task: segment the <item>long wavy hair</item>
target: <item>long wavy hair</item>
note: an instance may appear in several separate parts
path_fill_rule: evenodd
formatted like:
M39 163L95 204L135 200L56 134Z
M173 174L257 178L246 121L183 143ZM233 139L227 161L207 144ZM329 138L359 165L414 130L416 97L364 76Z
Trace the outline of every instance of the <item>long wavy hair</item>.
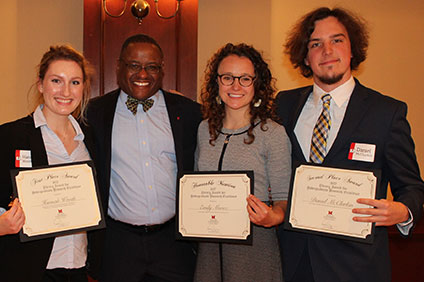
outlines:
M228 43L216 52L208 62L205 72L205 80L201 91L202 111L203 117L208 120L210 138L209 143L214 146L214 142L218 137L223 126L223 121L225 117L225 107L224 103L219 104L216 99L219 95L218 74L219 66L223 59L231 55L248 58L253 64L255 72L255 79L253 83L254 87L254 97L250 104L250 126L247 133L248 137L243 143L249 144L253 143L255 138L253 131L256 122L259 120L261 130L266 131L266 120L269 118L275 120L276 118L275 109L273 103L273 98L275 91L275 82L269 69L268 65L264 60L259 52L252 46L243 43L235 45ZM260 98L261 102L257 108L253 106Z
M79 119L84 122L85 120L85 112L88 102L90 98L90 89L92 77L94 72L92 68L82 54L69 45L60 45L56 46L50 46L49 50L44 54L37 68L37 82L43 81L46 73L51 63L60 60L72 61L78 64L82 71L83 75L83 96L81 100L80 105L74 110L72 114L75 118ZM43 93L39 92L37 87L33 87L35 92L33 101L32 106L32 111L39 105L44 103Z
M346 28L350 41L352 55L351 64L351 70L356 70L360 64L365 60L367 55L368 41L369 36L365 21L351 12L341 8L336 8L332 9L325 7L321 7L310 12L299 20L292 29L288 36L284 46L285 48L285 53L289 55L291 62L295 68L299 68L303 76L308 78L313 75L311 68L304 63L308 52L308 44L311 34L314 32L316 20L317 21L330 17L334 17Z

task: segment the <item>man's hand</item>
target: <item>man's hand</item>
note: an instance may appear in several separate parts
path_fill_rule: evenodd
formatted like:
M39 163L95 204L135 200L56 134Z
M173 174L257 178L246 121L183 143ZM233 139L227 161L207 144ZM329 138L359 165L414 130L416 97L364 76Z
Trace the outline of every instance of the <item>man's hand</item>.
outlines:
M391 201L384 199L377 200L373 199L361 198L357 200L358 203L368 205L376 208L356 208L351 211L357 214L370 215L368 216L354 217L353 220L360 222L375 222L377 226L389 226L403 222L408 221L409 215L408 208L403 204L401 202Z
M11 208L0 216L0 235L13 234L15 234L19 232L23 225L25 221L25 216L22 208L20 204L18 199L16 198L12 203L12 204Z

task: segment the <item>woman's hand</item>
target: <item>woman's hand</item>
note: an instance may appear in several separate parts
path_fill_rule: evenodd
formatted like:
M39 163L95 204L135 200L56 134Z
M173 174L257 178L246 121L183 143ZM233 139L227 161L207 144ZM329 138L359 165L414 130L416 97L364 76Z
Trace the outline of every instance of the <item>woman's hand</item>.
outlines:
M12 204L11 208L0 216L0 235L15 234L19 232L23 225L25 221L25 216L19 200L16 198L12 203Z
M247 199L248 204L247 208L249 215L250 221L255 224L266 227L271 227L280 224L284 219L285 210L287 205L287 201L276 201L272 207L268 206L253 195L249 195Z

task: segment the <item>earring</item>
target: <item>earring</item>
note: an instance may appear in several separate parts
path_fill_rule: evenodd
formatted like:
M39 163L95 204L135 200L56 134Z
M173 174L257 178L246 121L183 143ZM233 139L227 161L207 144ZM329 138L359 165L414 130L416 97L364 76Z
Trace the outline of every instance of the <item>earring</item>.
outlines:
M220 95L216 96L216 100L217 104L221 105L222 104L222 100L220 96L218 96Z
M258 108L261 104L262 100L260 99L259 99L252 105L256 108Z

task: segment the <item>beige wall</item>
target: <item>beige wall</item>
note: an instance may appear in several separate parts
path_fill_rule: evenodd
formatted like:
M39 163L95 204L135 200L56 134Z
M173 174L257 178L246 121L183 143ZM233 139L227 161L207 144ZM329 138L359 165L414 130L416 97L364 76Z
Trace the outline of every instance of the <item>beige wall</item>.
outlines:
M78 50L83 51L83 0L6 0L0 2L0 32L2 39L0 46L0 83L2 87L0 109L0 123L17 119L29 113L27 94L31 86L35 82L36 66L39 62L43 53L47 51L49 46L58 43L69 43Z
M293 70L287 58L283 53L282 46L288 30L301 16L315 8L322 6L341 6L349 9L357 13L366 19L370 28L370 45L367 59L355 75L362 83L385 94L404 101L408 104L408 118L411 124L413 137L416 144L416 151L420 166L424 171L424 132L423 119L420 113L421 108L424 103L424 96L421 92L421 69L424 64L424 56L422 50L424 43L424 0L413 0L400 2L396 0L364 0L346 1L314 0L302 1L280 0L265 0L261 1L253 0L199 0L199 40L198 44L199 80L201 85L205 63L218 48L227 42L238 42L242 41L252 44L258 49L263 51L265 58L269 60L273 74L277 79L277 88L282 90L310 84L310 80L302 78L298 72Z
M270 39L271 35L271 1L267 0L256 1L250 0L199 0L198 8L198 75L200 82L198 85L198 90L200 87L207 61L215 53L217 49L229 42L234 43L240 43L242 42L250 44L263 51L266 59L271 60L270 45L272 43Z

